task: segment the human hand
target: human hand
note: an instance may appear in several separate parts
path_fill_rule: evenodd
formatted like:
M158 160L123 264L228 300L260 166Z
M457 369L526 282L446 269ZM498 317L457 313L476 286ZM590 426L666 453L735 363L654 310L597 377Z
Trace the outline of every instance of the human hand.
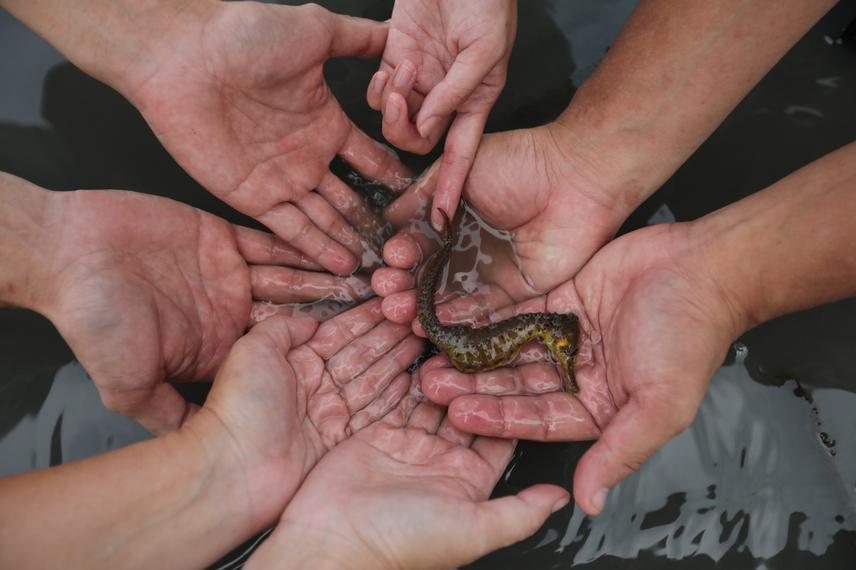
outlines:
M514 441L470 436L455 429L444 416L443 408L420 400L414 390L390 414L338 445L312 470L282 516L274 532L250 559L248 568L304 567L323 568L454 568L491 551L527 537L540 527L549 515L568 503L567 492L552 485L537 485L514 496L488 500L490 493L511 457Z
M451 123L440 171L434 209L443 209L451 216L455 212L463 185L473 161L489 114L505 83L508 61L516 33L517 9L516 0L481 0L474 2L458 2L446 0L398 0L394 5L388 37L379 71L373 77L367 92L368 104L376 110L383 111L383 135L395 146L412 152L425 153L431 150ZM441 219L436 211L432 217L435 227L440 228Z
M574 279L551 291L537 310L578 314L582 331L575 373L581 391L577 395L561 392L562 383L554 364L538 361L468 376L453 369L444 356L434 358L440 364L423 376L423 392L435 402L449 405L450 422L461 430L489 436L542 440L598 440L579 461L574 478L573 490L576 503L589 515L601 512L608 490L633 472L670 439L691 423L713 373L721 363L730 343L745 327L745 320L718 287L707 266L698 262L708 258L699 252L703 240L689 223L648 227L615 240L596 254Z
M243 334L253 319L253 298L280 303L311 301L327 298L363 298L369 290L362 277L345 278L316 272L317 266L271 234L234 226L214 216L168 199L134 193L115 191L43 192L20 180L7 177L29 187L29 193L42 193L49 204L43 230L42 293L34 308L52 320L93 379L107 407L133 417L156 435L176 428L198 408L184 400L167 381L211 379L234 342Z
M216 423L222 433L229 434L230 460L246 474L243 485L258 530L272 523L279 515L305 476L325 453L354 433L383 417L400 402L410 389L410 377L406 370L424 348L421 340L408 333L407 328L384 320L377 299L363 304L316 327L313 319L274 316L254 326L248 334L238 341L219 371L205 405L188 425L192 430L201 424Z
M526 307L526 302L543 295L559 284L570 279L593 253L610 239L629 213L627 204L610 199L612 188L621 185L582 159L584 152L569 152L570 145L561 139L564 134L560 126L554 124L543 127L485 135L463 193L469 206L492 227L509 233L516 259L510 255L510 248L488 252L492 262L479 266L484 285L477 294L437 305L438 315L443 322L457 322L464 317L483 322L499 310L513 311ZM414 319L416 310L415 278L412 272L437 246L424 224L407 224L424 210L436 187L437 164L386 210L386 217L402 231L387 242L384 249L384 259L388 267L379 269L372 275L372 287L384 300L384 314L391 320L404 323Z
M360 233L372 230L372 216L359 197L329 170L331 160L338 154L363 175L397 189L409 173L388 149L368 137L347 118L323 78L323 65L328 58L350 55L373 57L381 54L386 38L386 24L337 15L312 4L294 7L252 3L196 2L191 9L174 17L121 84L122 90L139 109L168 151L200 184L237 209L257 219L322 267L343 276L357 269L364 249Z

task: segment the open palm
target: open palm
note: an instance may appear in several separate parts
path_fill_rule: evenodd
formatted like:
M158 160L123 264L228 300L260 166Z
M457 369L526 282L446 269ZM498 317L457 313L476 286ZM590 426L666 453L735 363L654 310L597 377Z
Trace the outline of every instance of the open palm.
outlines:
M491 253L492 262L480 268L480 277L485 284L477 294L438 307L438 314L445 323L478 310L477 321L505 308L507 313L525 308L530 305L514 306L546 294L550 290L573 277L583 264L610 238L623 221L625 212L607 205L597 184L564 158L554 139L553 126L489 134L484 137L464 191L464 196L472 210L494 228L508 232L516 259L511 254L511 248ZM425 225L410 222L426 209L436 187L436 164L434 169L412 186L387 209L386 215L393 224L404 229L386 244L383 257L389 267L377 271L371 280L375 291L386 298L384 309L389 319L403 322L415 318L415 298L413 269L433 251L436 245Z
M552 511L567 503L567 494L561 489L545 485L530 488L517 496L488 501L489 494L511 457L514 445L511 441L469 436L450 426L442 408L427 402L419 402L415 393L407 396L391 414L342 443L327 455L310 474L285 511L276 530L251 561L250 567L278 567L296 560L286 554L288 550L311 544L304 552L319 550L339 567L384 568L449 568L465 563L485 553L524 538L534 532ZM442 544L442 548L426 549L424 544Z
M729 344L739 331L721 292L705 269L684 261L691 240L686 224L646 228L623 237L602 248L574 279L550 292L540 310L579 314L583 331L575 372L581 389L577 396L561 392L561 381L553 363L537 362L469 376L452 369L439 367L426 375L423 387L427 396L439 403L451 403L449 413L456 427L484 435L543 440L570 440L599 439L578 464L574 482L575 499L585 511L596 515L602 508L607 490L640 466L667 441L689 425L701 401L712 373L721 363Z
M364 252L358 230L369 226L370 215L356 195L329 171L330 162L338 154L366 176L397 188L406 172L391 152L365 135L348 119L323 79L323 64L328 58L346 55L379 56L386 38L385 24L335 15L315 5L291 7L250 3L215 3L206 16L196 19L193 29L181 29L168 35L148 58L154 64L140 70L131 88L130 99L137 105L163 144L181 165L207 189L237 209L261 221L274 232L328 270L344 275L354 270Z
M51 242L48 270L52 294L44 312L52 320L95 382L106 406L136 418L155 434L177 428L194 410L167 381L172 380L210 380L233 344L252 322L253 298L281 302L307 301L331 297L357 297L362 285L357 278L344 278L305 270L318 268L273 235L232 225L212 215L165 198L120 191L83 191L50 195L56 203L49 233Z
M422 340L408 334L407 328L384 321L377 301L364 304L323 323L316 331L312 319L275 316L256 325L247 336L239 341L219 372L212 391L203 409L211 413L232 433L241 465L247 466L249 499L258 518L268 524L279 515L306 475L324 454L354 433L383 417L400 403L410 388L410 376L406 370L423 349Z

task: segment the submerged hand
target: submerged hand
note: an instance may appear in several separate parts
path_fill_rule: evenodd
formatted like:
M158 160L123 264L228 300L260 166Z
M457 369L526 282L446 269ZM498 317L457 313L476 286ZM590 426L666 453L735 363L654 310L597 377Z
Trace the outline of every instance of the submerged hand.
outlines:
M380 68L370 83L367 95L370 106L384 113L383 131L386 138L397 147L413 152L425 153L431 150L451 123L441 167L435 208L441 208L451 215L455 211L463 185L473 161L489 114L505 83L507 66L516 31L516 0L481 0L465 2L451 0L398 0L394 6L388 38ZM440 223L439 213L432 218L437 228Z
M407 334L407 328L383 320L378 301L361 305L322 324L316 329L313 319L273 317L258 324L238 342L219 372L208 400L190 426L210 422L224 426L234 446L234 465L243 466L247 496L254 519L269 525L282 511L306 475L325 453L354 433L383 417L400 403L410 389L410 376L405 371L423 349L422 340Z
M506 251L490 252L491 263L480 267L480 276L486 285L476 294L437 307L441 321L448 322L467 317L482 321L503 308L510 312L529 307L525 303L542 296L559 284L571 278L594 252L610 239L627 215L627 206L613 203L603 185L607 180L568 157L580 156L567 152L554 124L543 127L485 135L465 188L464 196L472 210L494 228L509 232L516 259ZM384 250L384 260L389 267L376 271L372 279L374 291L385 297L384 310L387 317L400 323L415 318L415 281L411 271L435 249L436 243L429 238L425 227L407 223L423 211L436 188L436 164L434 169L408 189L387 211L387 217L397 226L405 229L388 241Z
M146 54L145 62L128 81L129 98L137 105L165 147L185 169L216 196L259 221L324 268L338 274L349 274L358 266L363 248L358 230L371 228L371 216L357 195L329 171L329 164L337 154L367 177L397 188L408 173L390 151L368 137L349 120L328 88L323 76L323 65L328 58L349 55L372 57L380 54L386 38L386 24L337 15L315 5L292 7L250 3L204 2L193 6L203 12L193 18L176 17L177 24Z
M514 445L511 441L469 436L453 428L441 408L410 395L388 416L337 446L313 469L285 511L274 533L251 558L249 568L291 567L301 562L316 568L448 568L469 562L481 555L529 536L555 511L567 503L567 492L554 486L538 485L517 495L488 501L489 494L511 457ZM443 545L433 549L427 545Z
M48 193L50 219L43 231L46 241L43 272L48 275L49 290L40 309L52 320L95 382L107 407L134 417L155 434L173 430L195 411L167 381L174 380L210 380L233 344L251 323L253 298L281 302L311 301L328 297L359 297L366 292L366 284L356 278L343 278L304 269L319 269L273 235L232 225L212 215L168 199L121 191L83 191L66 193Z
M600 438L579 462L574 479L574 497L583 510L594 515L602 510L608 489L640 467L650 456L691 423L713 372L721 364L729 344L740 331L732 309L705 269L688 255L698 241L688 225L654 226L631 233L605 246L573 279L550 292L539 310L576 313L581 319L582 339L575 369L581 392L575 396L561 391L561 381L553 364L539 362L467 376L449 367L438 367L424 376L423 390L435 403L450 404L449 415L455 427L482 435L543 440L579 440Z

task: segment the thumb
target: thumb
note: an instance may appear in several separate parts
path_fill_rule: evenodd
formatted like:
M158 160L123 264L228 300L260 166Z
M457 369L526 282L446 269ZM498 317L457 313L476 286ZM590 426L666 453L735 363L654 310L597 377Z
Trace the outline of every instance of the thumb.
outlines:
M597 515L602 512L609 489L639 469L654 453L660 449L673 437L690 425L698 405L676 407L667 399L635 394L620 410L604 430L601 437L585 454L577 465L573 487L575 500L582 510L591 515Z
M330 13L331 17L331 57L354 56L366 58L378 57L382 54L386 41L388 24L384 22L377 22L372 20Z
M280 315L274 315L256 324L245 337L246 341L260 338L264 336L268 337L280 351L284 354L293 348L307 342L312 336L317 328L317 321L310 317L288 317Z
M570 497L566 490L555 485L540 484L526 489L514 496L504 497L484 502L478 505L476 525L473 525L473 535L479 539L470 543L477 546L481 551L472 553L474 558L515 543L532 535L541 527L550 515L568 504Z

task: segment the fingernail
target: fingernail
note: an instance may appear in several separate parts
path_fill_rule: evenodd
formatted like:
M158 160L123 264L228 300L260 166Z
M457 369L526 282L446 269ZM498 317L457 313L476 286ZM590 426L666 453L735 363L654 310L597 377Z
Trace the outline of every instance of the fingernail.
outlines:
M608 488L602 488L595 493L592 498L592 505L599 515L603 511L605 503L609 490Z
M390 97L387 101L383 115L384 121L391 123L396 123L400 120L401 116L401 112L400 105L396 104L394 97Z
M376 94L380 94L382 89L381 82L381 72L376 72L373 76L371 80L368 88L369 92Z
M437 126L439 122L439 118L435 117L431 117L423 121L421 125L417 127L420 134L423 138L429 138L429 136Z
M432 209L431 219L432 227L438 232L443 232L443 220L437 208Z
M570 497L566 495L554 504L551 510L551 514L555 513L565 507L570 501Z
M393 77L393 86L400 89L408 87L412 80L415 73L414 67L408 62L402 62L396 70Z

